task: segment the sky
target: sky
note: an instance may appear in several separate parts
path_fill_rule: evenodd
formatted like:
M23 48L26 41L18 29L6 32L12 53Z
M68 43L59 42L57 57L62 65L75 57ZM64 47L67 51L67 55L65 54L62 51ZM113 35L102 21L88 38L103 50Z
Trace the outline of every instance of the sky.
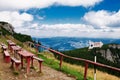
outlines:
M43 38L44 37L71 37L98 38L120 38L120 34L119 36L120 30L120 0L0 0L0 21L3 21L8 22L13 25L14 28L17 33L21 33L30 35L33 37Z

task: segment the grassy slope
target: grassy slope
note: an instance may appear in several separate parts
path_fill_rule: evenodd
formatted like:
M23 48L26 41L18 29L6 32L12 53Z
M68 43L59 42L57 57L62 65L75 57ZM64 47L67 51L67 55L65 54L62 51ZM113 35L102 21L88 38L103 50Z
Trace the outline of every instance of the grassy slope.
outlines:
M10 36L2 37L0 35L0 42L8 44L6 42L6 40L10 39L19 45L19 43L21 47L21 44L23 48L23 45L25 49L34 53L37 55L38 54L39 57L43 59L44 59L44 65L46 65L53 68L57 70L59 70L59 61L54 58L53 54L52 54L48 52L36 53L35 50L35 49L27 47L27 46L22 44L22 43ZM84 67L82 66L75 65L64 62L63 63L62 70L61 71L67 74L69 75L67 76L71 76L74 77L78 80L83 80ZM97 80L119 80L120 78L114 76L103 72L97 70ZM93 69L90 69L89 67L88 72L88 76L87 74L88 80L93 80Z
M71 76L75 78L77 79L75 80L83 80L83 73L77 69L73 67L74 66L65 62L63 62L62 69L60 70L59 65L59 61L56 59L55 58L52 53L48 52L44 52L42 53L41 53L38 55L39 57L44 59L44 61L45 59L44 64L57 70L61 71L67 74L69 75L67 76ZM89 80L94 80L92 78L88 77L86 78Z
M44 64L57 70L59 70L59 61L57 60L52 56L48 58L49 54L47 57L47 55L39 54L39 58L40 57L44 59ZM0 41L1 43L5 43L7 45L6 39L7 40L11 40L16 43L16 44L21 46L25 48L23 49L25 49L35 54L36 54L36 53L35 49L25 46L27 45L22 45L24 44L15 39L11 36L7 36L3 37L5 36L0 36ZM62 68L62 72L66 73L69 75L67 76L72 76L76 78L78 80L83 80L83 77L82 73L78 72L76 71L78 70L72 69L71 69L68 67L64 65ZM89 80L93 80L91 79L89 78Z
M75 57L87 59L93 61L94 61L94 55L95 55L93 50L89 51L88 52L88 48L81 48L83 49L78 49L62 52L66 55ZM116 67L118 67L119 69L120 65L118 64L116 64L107 60L108 59L103 58L100 53L98 53L96 54L97 58L97 62L111 66ZM117 76L120 76L119 73L120 72L114 71L112 69L112 71L108 69L99 67L96 68L102 71L107 72L111 74L113 74ZM67 58L63 60L65 61L73 64L83 65L85 64L81 63L78 61L72 60ZM103 46L102 50L105 50L107 46L108 49L107 45L106 45L104 46ZM89 66L92 68L95 66L91 65ZM99 49L95 49L98 50L99 52Z
M64 62L63 63L61 72L62 70L63 72L69 74L67 75L72 76L79 80L83 80L84 68L84 67L79 65L71 64ZM45 63L44 64L49 66L57 70L59 70L59 61L54 58L53 54L52 54L48 52L44 52L40 54L39 53L39 57L43 58L45 61ZM109 74L108 73L97 70L97 80L120 80L120 78ZM93 80L94 70L90 68L89 67L87 76L88 80Z

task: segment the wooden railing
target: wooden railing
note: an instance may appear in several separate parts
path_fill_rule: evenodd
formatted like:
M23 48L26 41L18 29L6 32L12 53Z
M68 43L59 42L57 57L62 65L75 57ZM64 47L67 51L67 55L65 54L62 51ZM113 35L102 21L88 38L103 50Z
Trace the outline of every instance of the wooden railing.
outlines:
M101 67L110 69L111 70L117 71L120 72L120 69L118 68L113 67L103 64L97 62L97 63L86 59L73 57L65 55L62 53L57 51L50 48L48 48L42 45L38 45L37 43L36 47L37 46L36 50L38 50L38 46L39 47L43 48L53 53L60 55L60 65L59 63L60 67L61 70L62 65L63 57L69 58L75 60L81 61L85 63L84 77L84 80L86 80L87 74L88 65L90 64Z

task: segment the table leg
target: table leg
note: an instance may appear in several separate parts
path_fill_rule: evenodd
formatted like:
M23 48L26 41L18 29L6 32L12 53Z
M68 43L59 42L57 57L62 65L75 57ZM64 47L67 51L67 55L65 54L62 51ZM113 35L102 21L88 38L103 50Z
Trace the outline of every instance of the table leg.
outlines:
M27 75L30 71L30 63L31 57L27 57Z
M34 67L33 64L33 57L31 57L31 67L33 68Z
M39 63L39 68L40 74L42 71L41 67L42 65L42 61L38 61Z
M21 68L23 68L23 56L21 54Z
M8 44L8 49L10 49L9 42Z

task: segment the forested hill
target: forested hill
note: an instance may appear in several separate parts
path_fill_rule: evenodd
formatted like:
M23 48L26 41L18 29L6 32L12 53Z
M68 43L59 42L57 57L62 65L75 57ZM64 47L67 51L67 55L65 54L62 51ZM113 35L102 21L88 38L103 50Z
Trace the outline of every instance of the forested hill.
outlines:
M120 45L116 44L108 44L106 45L105 45L101 48L94 49L92 50L88 50L88 48L75 49L75 50L66 51L62 52L67 55L75 57L82 58L94 61L94 57L96 54L97 58L97 62L111 66L115 67L120 68L120 63L119 65L120 61ZM64 58L64 61L69 62L73 64L76 64L83 65L81 62L72 60L67 58ZM99 68L100 70L110 72L108 73L115 74L113 73L117 74L117 73L106 70L102 69L104 68ZM92 65L91 67L93 67Z
M0 22L0 35L7 36L5 35L10 35L14 37L16 39L22 42L31 41L32 41L32 40L31 36L19 33L17 33L14 31L14 27L9 23L5 22Z

